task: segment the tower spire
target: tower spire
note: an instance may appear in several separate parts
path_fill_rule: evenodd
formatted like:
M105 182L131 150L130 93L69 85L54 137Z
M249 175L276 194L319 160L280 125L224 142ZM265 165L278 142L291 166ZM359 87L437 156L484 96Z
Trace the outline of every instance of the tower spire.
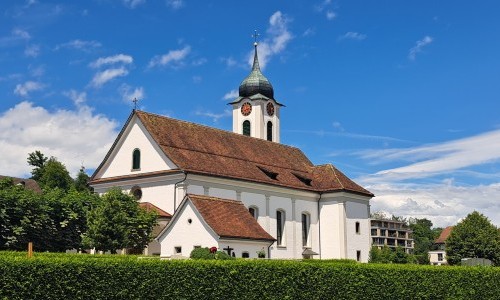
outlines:
M261 34L258 34L257 30L255 30L253 35L252 35L254 39L254 58L253 62L252 71L255 70L259 70L260 72L260 67L259 65L257 49L258 43L258 36Z

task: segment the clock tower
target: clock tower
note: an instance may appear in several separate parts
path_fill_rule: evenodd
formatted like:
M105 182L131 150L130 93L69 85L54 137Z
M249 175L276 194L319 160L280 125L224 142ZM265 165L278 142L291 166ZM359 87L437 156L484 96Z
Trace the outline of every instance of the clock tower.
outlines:
M258 43L255 41L254 46L255 50L253 64L251 72L242 82L239 87L239 95L233 102L229 103L233 108L233 132L279 143L280 141L280 109L283 105L275 100L273 88L269 81L262 73L259 65L257 49Z

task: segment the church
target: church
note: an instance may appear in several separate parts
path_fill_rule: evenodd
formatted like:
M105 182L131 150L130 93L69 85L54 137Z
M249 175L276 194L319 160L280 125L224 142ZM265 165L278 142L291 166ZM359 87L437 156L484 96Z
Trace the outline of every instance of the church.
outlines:
M239 96L232 102L233 132L170 118L134 109L102 162L91 177L90 185L98 193L104 193L114 186L134 196L142 205L159 213L161 221L155 230L156 238L145 250L146 254L159 255L163 258L188 257L193 249L199 247L215 247L235 257L242 258L264 257L274 259L351 259L367 263L370 247L370 200L374 195L350 179L332 164L314 165L299 148L280 144L280 116L283 105L275 99L272 85L260 70L256 42L252 70L239 87Z

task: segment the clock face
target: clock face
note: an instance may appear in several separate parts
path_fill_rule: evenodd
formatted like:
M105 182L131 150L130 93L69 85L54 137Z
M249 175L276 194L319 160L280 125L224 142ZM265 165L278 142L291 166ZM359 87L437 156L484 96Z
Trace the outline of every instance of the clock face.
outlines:
M244 103L241 108L241 112L244 116L248 116L251 113L252 109L252 108L251 104L247 102L248 103Z
M268 102L266 107L267 113L269 116L273 116L275 111L274 105L270 102Z

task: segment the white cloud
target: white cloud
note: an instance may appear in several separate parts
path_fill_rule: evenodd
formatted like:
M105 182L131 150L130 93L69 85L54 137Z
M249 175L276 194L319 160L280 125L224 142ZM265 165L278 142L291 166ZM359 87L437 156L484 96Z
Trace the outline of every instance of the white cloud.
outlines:
M123 4L127 7L131 9L133 9L140 5L144 4L147 1L145 0L123 0Z
M63 96L64 95L72 100L75 105L75 106L79 107L86 103L87 99L86 96L87 98L86 92L80 92L80 93L75 90L71 90L63 92Z
M66 43L60 44L55 47L55 50L58 50L62 48L73 49L81 50L82 51L89 52L94 49L103 46L99 42L92 40L93 41L88 41L76 39Z
M40 52L40 46L38 45L30 45L26 47L24 52L25 56L29 57L33 57L34 58L38 56Z
M30 96L29 95L29 93L33 91L40 90L44 88L44 86L42 83L33 81L28 81L22 84L17 84L15 90L14 89L14 94L24 97Z
M328 20L332 20L336 18L337 16L335 12L330 10L326 12L326 17Z
M321 12L325 10L325 8L329 6L330 5L332 1L330 0L325 0L320 3L315 5L314 8L317 12Z
M289 42L293 37L291 33L288 29L288 23L291 21L279 11L277 11L270 17L269 22L269 26L267 30L267 37L263 41L259 42L258 51L259 63L261 68L265 68L266 64L270 60L272 56L276 55L284 51ZM249 54L248 61L251 66L253 62L253 51Z
M0 174L20 177L29 176L30 168L26 162L27 154L38 149L47 156L55 156L65 165L73 176L77 173L83 161L87 169L96 168L106 154L117 134L117 123L100 114L94 114L90 107L82 105L75 110L59 110L51 112L30 102L22 102L0 114L0 147L3 153L0 157Z
M35 67L29 66L29 69L31 76L36 77L40 77L44 75L45 73L45 69L43 65L41 66Z
M229 57L225 58L221 58L220 60L225 63L227 67L232 67L236 65L237 65L237 61L232 57Z
M143 87L138 87L134 88L126 84L122 84L119 88L119 92L122 96L123 101L127 103L132 104L132 100L136 99L139 100L143 100L145 97L145 95Z
M191 51L191 47L189 46L185 46L184 48L176 50L171 50L167 53L163 55L158 55L152 58L150 62L148 67L151 68L157 66L165 66L174 65L178 66L182 64L185 59Z
M225 112L219 114L213 113L209 111L197 111L194 113L198 116L203 116L207 117L212 118L213 122L217 123L221 118L230 117L232 116L232 111L228 109L227 109L223 111Z
M128 71L123 67L118 68L108 69L107 69L103 71L99 72L96 73L93 78L90 84L94 87L100 87L109 81L117 77L122 77L128 75Z
M31 35L26 31L18 28L16 28L12 30L10 35L2 37L0 37L0 47L11 46L19 44L21 42L25 42L31 39Z
M315 33L316 33L314 28L309 28L305 30L302 35L303 36L305 37L315 35Z
M182 8L185 4L183 0L167 0L166 3L167 6L172 9L176 10Z
M133 57L129 55L121 54L117 54L117 55L105 57L100 58L90 64L91 68L98 68L104 65L116 64L118 63L127 64L131 64L133 61Z
M352 40L356 40L360 41L366 39L367 36L364 34L363 34L356 32L348 32L338 38L340 40L348 39Z
M433 42L433 38L429 36L426 36L422 39L417 41L415 46L414 47L410 49L408 56L409 59L411 60L415 60L418 53L422 52L422 49Z
M223 97L224 100L232 100L236 99L239 95L239 94L238 90L234 89L226 93Z
M27 31L17 28L12 30L12 35L15 39L16 38L24 40L28 40L32 37L30 35Z

